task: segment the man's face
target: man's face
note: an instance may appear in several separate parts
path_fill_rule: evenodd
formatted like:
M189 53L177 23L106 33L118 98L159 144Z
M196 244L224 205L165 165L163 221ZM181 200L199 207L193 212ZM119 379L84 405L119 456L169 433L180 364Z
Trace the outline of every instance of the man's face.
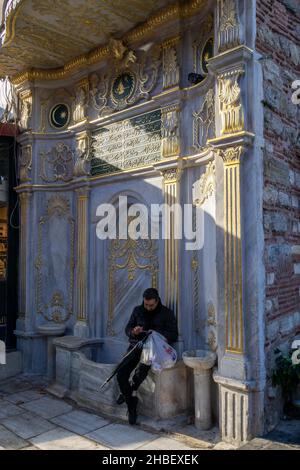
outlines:
M146 300L148 299L144 299L144 307L148 312L152 311L156 308L158 304L158 300L152 299Z

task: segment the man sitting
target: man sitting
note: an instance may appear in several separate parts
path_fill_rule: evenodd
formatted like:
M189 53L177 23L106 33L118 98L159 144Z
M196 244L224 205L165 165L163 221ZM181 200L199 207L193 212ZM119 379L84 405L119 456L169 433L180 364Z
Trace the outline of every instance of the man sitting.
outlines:
M163 335L169 343L176 342L178 335L177 323L173 313L173 311L162 305L157 289L152 288L144 290L143 297L143 303L135 307L127 324L125 330L126 335L129 337L129 351L135 346L137 342L144 338L149 329L155 331ZM128 408L128 419L130 424L136 424L138 398L132 394L134 393L145 379L151 366L139 363L142 349L136 349L129 361L120 368L117 374L117 378L121 393L116 403L121 404L125 401ZM135 368L131 384L129 381L130 375Z

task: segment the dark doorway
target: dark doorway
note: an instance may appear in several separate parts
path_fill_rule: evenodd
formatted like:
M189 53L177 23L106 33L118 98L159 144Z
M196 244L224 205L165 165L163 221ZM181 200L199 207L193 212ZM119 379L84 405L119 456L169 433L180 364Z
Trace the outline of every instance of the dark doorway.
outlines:
M13 333L15 327L18 308L18 248L19 222L17 200L17 195L13 188L17 184L16 180L15 157L16 148L15 139L11 137L4 137L0 135L0 340L5 341L7 350L15 349L15 337Z

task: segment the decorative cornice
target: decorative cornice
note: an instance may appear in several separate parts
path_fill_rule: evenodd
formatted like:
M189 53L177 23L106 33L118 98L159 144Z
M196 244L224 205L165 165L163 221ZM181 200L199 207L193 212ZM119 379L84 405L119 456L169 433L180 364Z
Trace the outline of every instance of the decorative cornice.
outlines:
M162 47L164 48L176 46L180 40L180 36L178 34L178 36L168 39L167 40L163 42Z
M9 45L14 38L15 34L15 24L21 7L25 0L15 0L15 4L14 6L12 1L11 3L11 7L12 6L10 10L6 15L5 22L5 35L3 43L6 47Z
M253 59L253 50L243 44L232 49L223 52L216 55L208 60L208 68L213 72L221 72L226 70L231 67L236 67L249 61Z
M11 79L12 85L19 85L26 81L41 80L61 80L67 78L74 72L99 62L109 56L110 52L109 43L95 49L87 54L81 55L69 62L63 67L49 70L41 69L33 69L14 75ZM183 18L191 16L205 5L207 0L190 0L182 5L178 2L174 5L164 8L150 17L146 22L130 31L124 35L123 39L127 44L131 44L140 40L151 34L157 29L168 22L179 18Z
M240 145L249 146L253 143L255 136L256 135L252 133L247 131L243 131L224 135L213 139L209 139L207 143L208 145L216 149L225 149L229 147Z

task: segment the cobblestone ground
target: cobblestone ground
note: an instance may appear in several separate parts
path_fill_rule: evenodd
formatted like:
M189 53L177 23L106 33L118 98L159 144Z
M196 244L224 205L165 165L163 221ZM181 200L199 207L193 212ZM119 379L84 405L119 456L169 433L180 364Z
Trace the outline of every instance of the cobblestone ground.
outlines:
M116 420L110 420L103 416L80 408L71 401L58 399L48 394L46 390L47 382L42 378L22 375L5 381L0 382L0 450L12 449L17 450L105 450L115 449L122 450L133 450L137 449L152 450L214 450L233 449L233 447L220 441L219 431L215 428L207 432L199 432L193 425L181 426L170 432L156 431L142 424L135 426L130 426L124 422ZM300 421L283 422L271 433L265 438L255 439L240 449L264 449L287 449L300 450Z

